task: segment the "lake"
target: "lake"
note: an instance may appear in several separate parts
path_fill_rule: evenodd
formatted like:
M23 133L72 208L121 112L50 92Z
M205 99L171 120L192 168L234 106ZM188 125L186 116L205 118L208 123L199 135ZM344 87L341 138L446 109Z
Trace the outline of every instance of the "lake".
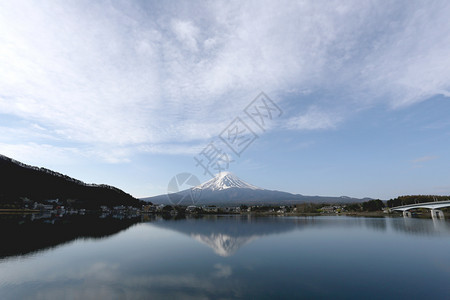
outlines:
M2 238L0 249L0 299L224 299L233 298L272 299L276 298L381 299L393 298L434 299L450 299L450 224L449 220L405 218L373 218L337 216L291 217L212 216L197 218L166 219L154 216L143 217L105 216L70 216L62 218L47 216L26 216L17 215L0 217L0 231Z

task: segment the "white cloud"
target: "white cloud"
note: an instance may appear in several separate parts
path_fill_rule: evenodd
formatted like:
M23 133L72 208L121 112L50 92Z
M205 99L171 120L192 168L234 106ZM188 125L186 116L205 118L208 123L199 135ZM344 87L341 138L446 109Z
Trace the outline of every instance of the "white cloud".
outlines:
M7 143L0 143L0 153L16 160L29 164L40 166L45 166L52 165L53 162L57 161L62 164L70 164L75 163L75 158L79 158L88 153L83 153L81 149L70 147L53 146L49 144L25 143L21 144Z
M287 128L291 129L302 130L308 130L333 129L342 121L341 116L336 114L323 111L318 108L312 105L305 113L299 116L291 118L287 121Z
M172 27L175 34L177 38L183 45L187 47L188 50L194 51L194 52L198 50L197 42L199 31L199 29L190 22L188 21L187 21L176 20L172 21Z
M160 154L181 155L196 155L207 145L203 144L190 145L186 144L161 144L159 145L144 145L138 148L139 151L143 152Z
M290 103L294 117L288 120L288 128L304 130L333 128L345 120L346 112L380 103L389 103L394 109L422 101L436 94L450 95L450 24L448 20L450 5L447 1L438 1L431 4L422 2L392 2L330 1L325 4L315 1L287 2L261 1L194 2L189 6L172 4L159 7L157 16L152 9L139 9L139 4L131 5L105 2L37 3L26 1L5 1L0 4L0 114L12 116L46 128L51 137L44 141L31 139L27 142L53 144L52 139L81 144L94 156L98 155L108 161L124 160L140 149L157 153L163 148L172 153L180 153L184 143L201 142L214 136L262 90L273 98L294 91L308 91L307 96L318 91L326 91L327 97L317 99L307 114L302 114L300 105ZM0 137L0 142L9 143L14 134L7 132ZM32 128L29 134L37 132L39 128Z

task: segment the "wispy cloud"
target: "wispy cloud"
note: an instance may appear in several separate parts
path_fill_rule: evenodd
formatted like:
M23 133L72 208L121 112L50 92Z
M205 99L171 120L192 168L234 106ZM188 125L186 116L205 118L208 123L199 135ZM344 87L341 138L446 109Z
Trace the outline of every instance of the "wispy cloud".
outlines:
M448 20L450 5L446 0L431 3L387 1L375 3L358 1L304 2L243 1L193 2L188 6L156 2L125 4L106 2L83 2L35 3L28 1L4 1L0 6L0 113L24 120L31 136L40 129L30 127L33 123L45 129L49 137L31 138L26 141L59 147L52 138L78 144L109 162L125 160L138 150L159 153L163 147L169 153L192 153L179 148L204 141L219 133L226 123L262 90L274 98L295 91L326 91L327 97L317 99L306 113L300 103L290 103L292 116L284 127L296 130L332 129L344 122L348 111L380 103L387 103L394 108L404 107L438 94L448 96L450 89L450 24ZM12 131L2 130L0 142L7 143L14 137ZM60 150L65 151L71 146L63 145Z
M439 157L435 156L424 156L417 158L412 161L414 164L421 163L437 159Z
M315 106L312 106L303 114L299 116L291 118L287 121L287 128L291 129L302 130L310 130L331 129L335 128L342 120L342 116L338 115L338 114L320 110L320 109Z
M199 33L199 29L195 26L190 21L172 20L172 29L177 38L181 43L184 46L189 50L194 52L198 51L198 43L197 41Z

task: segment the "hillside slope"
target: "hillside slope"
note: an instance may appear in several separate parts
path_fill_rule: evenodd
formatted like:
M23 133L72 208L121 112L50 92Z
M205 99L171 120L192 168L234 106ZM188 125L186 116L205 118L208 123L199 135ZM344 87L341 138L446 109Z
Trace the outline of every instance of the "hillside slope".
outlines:
M97 208L103 205L112 206L119 205L138 206L142 203L130 195L119 189L111 186L105 185L88 184L70 177L44 168L40 168L27 165L2 155L0 155L0 204L3 207L11 207L20 206L24 200L28 202L43 202L50 199L57 199L73 207L92 208Z

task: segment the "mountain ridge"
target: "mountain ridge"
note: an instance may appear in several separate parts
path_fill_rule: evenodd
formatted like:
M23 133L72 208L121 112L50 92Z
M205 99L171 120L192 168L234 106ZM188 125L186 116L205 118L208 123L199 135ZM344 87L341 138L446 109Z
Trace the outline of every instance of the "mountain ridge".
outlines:
M0 192L0 205L6 207L21 207L26 203L35 202L44 202L51 199L58 199L66 205L78 206L84 208L89 208L96 209L103 205L110 206L122 205L139 206L141 202L129 194L115 187L104 184L89 184L79 180L57 172L44 168L28 165L8 157L0 154L0 177L2 178Z
M289 205L308 202L319 203L340 203L361 202L370 198L359 199L346 196L335 197L321 196L308 196L280 191L264 189L245 182L230 172L223 172L218 174L213 178L197 186L175 193L143 198L140 200L149 201L158 204L193 205L191 204L206 205L216 205L220 206L245 204L250 205Z

